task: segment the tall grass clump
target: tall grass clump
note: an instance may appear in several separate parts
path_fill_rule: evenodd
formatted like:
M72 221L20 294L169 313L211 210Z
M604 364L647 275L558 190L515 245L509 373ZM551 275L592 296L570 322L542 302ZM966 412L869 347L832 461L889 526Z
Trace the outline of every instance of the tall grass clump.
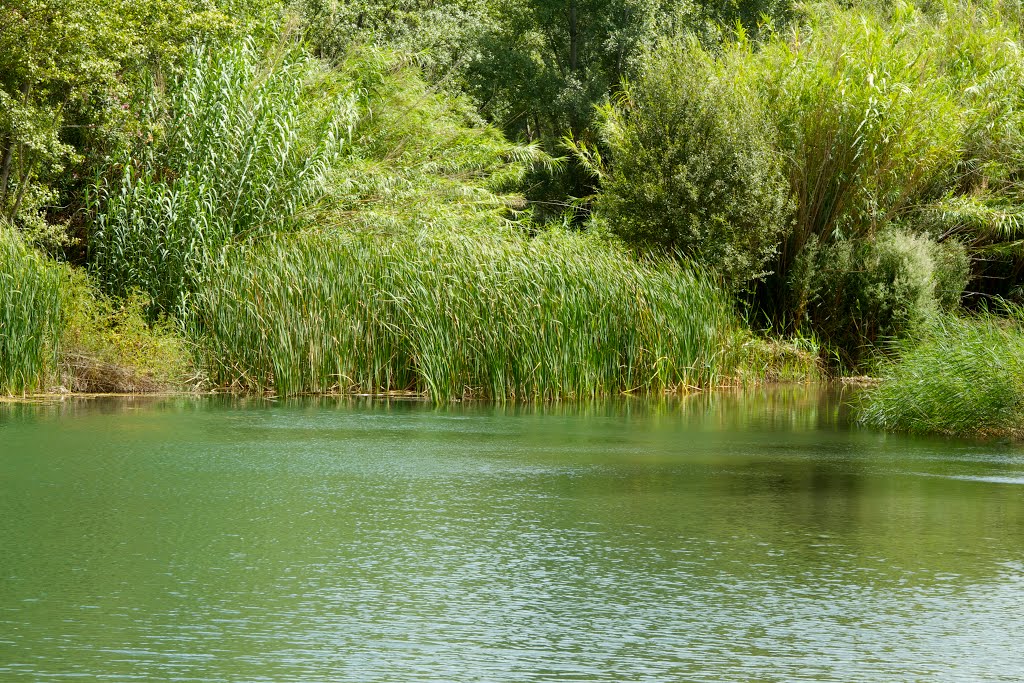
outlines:
M310 392L381 392L403 390L427 393L436 401L468 397L531 399L592 396L630 391L653 392L717 383L729 370L729 348L738 325L728 301L710 279L679 264L640 262L592 237L554 233L531 239L514 234L486 239L449 234L388 239L351 235L309 233L298 236L277 236L259 245L233 250L211 274L198 296L195 326L205 340L214 382L222 385L287 394Z
M977 255L976 246L991 243L993 231L977 228L981 212L969 210L991 202L992 193L1003 195L1018 176L1021 118L1017 112L1021 91L1020 28L1006 20L998 3L947 1L928 6L904 3L843 8L827 2L807 6L801 22L790 30L775 32L758 53L751 53L743 78L758 78L783 150L796 209L792 232L781 244L774 274L767 279L758 302L779 329L789 330L808 323L847 368L856 368L868 355L863 351L893 338L912 338L918 321L937 309L957 306L971 271L963 244ZM1002 243L1016 237L1012 230L1001 232Z
M354 111L350 95L336 91L335 82L325 77L320 64L295 47L268 55L248 41L226 51L195 47L163 102L155 93L144 115L152 135L131 148L96 182L91 202L94 218L89 240L91 266L107 292L121 296L138 287L150 297L155 312L182 311L182 297L194 291L203 270L234 240L302 227L308 220L312 206L326 192L326 176L341 143L340 130Z
M939 321L929 335L918 345L905 348L899 359L887 365L882 384L869 392L862 407L862 421L870 426L901 431L955 435L1024 435L1024 318L1019 310L1007 318L985 315L968 318L945 317Z
M347 230L383 233L407 233L422 230L488 230L512 215L522 199L511 193L535 162L553 163L534 146L510 143L495 129L473 118L468 102L449 93L432 91L414 65L394 54L370 48L356 49L331 67L294 47L269 54L247 43L222 53L196 47L164 100L155 95L142 113L142 128L155 134L127 151L95 184L92 200L93 222L90 237L90 260L104 290L120 297L139 287L152 301L152 313L172 313L185 318L188 296L197 289L203 272L229 245L319 225L343 226Z
M0 222L0 393L25 393L40 390L54 377L64 319L63 296L63 272L61 268L24 244L20 237L6 225Z
M865 9L844 9L825 3L811 6L799 27L775 34L760 53L750 55L748 77L758 78L787 163L786 170L795 206L793 230L781 244L774 274L765 290L765 305L777 319L785 318L792 324L815 312L817 293L807 275L832 263L831 245L845 241L871 242L881 230L906 220L916 208L942 192L953 180L959 163L966 121L959 91L946 76L945 42L940 38L950 20L935 20L909 4L895 4L888 15Z

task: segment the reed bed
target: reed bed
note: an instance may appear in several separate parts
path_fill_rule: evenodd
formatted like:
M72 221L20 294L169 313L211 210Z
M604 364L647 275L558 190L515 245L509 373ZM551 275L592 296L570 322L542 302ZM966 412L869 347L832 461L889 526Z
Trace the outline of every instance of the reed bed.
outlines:
M44 387L46 382L55 375L60 336L63 329L63 275L60 268L30 248L9 228L0 223L0 393L12 394L34 392Z
M948 317L936 323L936 327L921 344L904 351L899 359L888 366L882 384L868 393L861 409L861 421L868 425L892 430L953 435L1024 435L1024 318L1016 311L1008 318L981 316L967 319Z
M716 384L726 375L739 324L726 297L710 279L690 269L671 263L640 262L596 239L578 235L551 234L532 239L515 234L487 239L454 235L385 239L352 234L276 235L258 245L230 250L199 291L193 325L207 352L212 378L218 385L280 394L418 392L440 401L471 397L520 400L588 397L625 392L658 392Z
M184 297L194 290L203 270L229 242L271 232L297 229L307 221L309 209L327 190L326 176L342 144L341 128L355 116L352 95L337 91L320 64L295 47L270 56L249 41L222 52L196 46L165 102L151 100L146 117L153 122L156 139L131 148L96 181L89 200L94 216L89 242L91 266L106 292L122 296L139 287L151 298L153 312L182 312Z

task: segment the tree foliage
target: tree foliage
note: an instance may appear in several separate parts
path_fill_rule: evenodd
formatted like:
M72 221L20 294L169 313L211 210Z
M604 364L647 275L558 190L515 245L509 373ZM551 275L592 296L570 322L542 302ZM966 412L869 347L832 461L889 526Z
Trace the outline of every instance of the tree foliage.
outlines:
M276 11L273 4L259 0L218 4L194 0L7 0L0 8L0 214L40 241L58 245L67 242L60 225L73 214L75 196L92 166L124 140L140 132L131 104L148 85L143 76L148 73L163 74L172 69L189 41L200 39L222 41L243 31L258 33Z
M693 39L661 43L636 80L627 84L615 104L602 108L600 122L602 141L609 151L596 212L616 234L637 247L678 253L715 268L736 288L741 288L762 275L790 227L791 205L781 157L774 147L774 132L767 120L757 91L744 82L733 79L730 63L714 58Z

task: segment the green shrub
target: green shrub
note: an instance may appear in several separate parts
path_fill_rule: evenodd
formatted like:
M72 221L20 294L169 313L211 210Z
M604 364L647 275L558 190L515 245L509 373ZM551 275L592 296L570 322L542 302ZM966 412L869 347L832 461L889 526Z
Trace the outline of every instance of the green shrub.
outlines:
M888 15L860 8L841 9L827 2L808 6L801 24L791 32L776 32L758 53L744 52L741 47L729 48L729 53L751 54L741 70L743 78L757 81L779 135L778 139L796 208L794 229L782 248L761 304L777 322L800 323L813 296L800 272L818 249L827 249L831 244L873 239L875 233L913 211L953 181L961 157L964 111L944 76L938 36L943 26L908 5L896 5ZM906 307L906 303L891 302L890 308ZM851 338L857 344L871 340ZM850 301L848 308L863 305Z
M524 399L591 396L630 391L655 392L717 382L731 368L729 352L738 324L728 301L708 279L680 265L642 262L595 238L554 232L532 239L514 233L486 238L459 235L377 238L365 235L311 234L270 239L266 243L233 250L198 292L196 330L204 344L216 384L280 393L417 391L441 401L465 396Z
M916 432L933 432L956 435L1024 434L1024 331L1019 311L1008 320L992 316L964 319L952 317L943 317L920 343L913 346L905 344L900 358L886 367L882 384L867 394L861 407L861 420L866 424L880 428Z
M965 253L952 244L944 247L927 238L896 229L886 229L871 240L846 240L834 243L815 253L816 260L810 280L813 294L809 311L811 322L826 343L839 353L844 364L854 368L876 344L910 336L943 307L958 300L966 281Z
M60 338L64 323L63 269L27 246L12 228L0 221L0 393L27 393L45 388L48 382L54 379Z
M85 272L69 268L65 284L67 319L61 341L60 366L62 385L75 392L93 392L140 393L183 389L198 382L199 374L194 366L192 351L178 327L171 320L164 318L152 323L147 318L148 297L136 291L123 298L108 297L97 290Z
M692 40L662 43L652 55L638 79L625 85L621 99L601 111L600 130L609 151L608 169L602 178L602 190L595 209L628 244L664 252L677 251L723 274L733 287L740 288L763 274L789 227L790 205L781 159L773 147L773 132L755 88L731 74L731 64L715 58Z
M90 392L139 392L178 388L195 375L191 352L179 330L167 320L152 326L145 318L146 297L136 293L126 299L115 299L103 295L95 289L85 272L52 260L24 244L23 239L11 229L0 225L0 393L29 393L60 386L73 391Z

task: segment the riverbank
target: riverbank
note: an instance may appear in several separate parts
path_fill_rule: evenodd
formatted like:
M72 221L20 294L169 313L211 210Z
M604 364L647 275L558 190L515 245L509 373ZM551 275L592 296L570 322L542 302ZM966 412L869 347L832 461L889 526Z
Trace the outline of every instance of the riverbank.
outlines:
M631 68L583 92L573 80L570 115L505 118L541 90L536 82L517 93L513 110L490 109L495 93L458 68L444 77L372 28L361 42L342 38L320 12L291 6L287 17L239 13L237 25L189 36L117 30L108 38L133 44L104 62L112 70L72 80L94 85L61 101L68 75L21 69L35 58L5 65L2 93L22 92L23 108L1 122L0 241L0 393L32 395L53 387L86 394L217 390L264 395L414 395L433 400L547 401L689 392L887 370L864 419L886 429L966 433L1017 429L1021 382L997 380L1003 360L972 351L977 369L922 364L924 374L951 379L943 389L899 373L916 363L914 346L935 319L964 314L965 284L995 286L965 303L1020 296L1018 157L1012 150L1024 127L1019 107L1020 23L1001 6L961 4L954 13L921 7L856 9L822 1L768 26L710 36L704 19L640 22L653 32L614 60ZM16 13L13 36L49 36L38 15ZM111 12L76 15L70 4L53 16L101 22ZM955 39L967 56L950 63L949 41ZM212 19L183 6L182 22ZM475 47L460 54L497 57Z

